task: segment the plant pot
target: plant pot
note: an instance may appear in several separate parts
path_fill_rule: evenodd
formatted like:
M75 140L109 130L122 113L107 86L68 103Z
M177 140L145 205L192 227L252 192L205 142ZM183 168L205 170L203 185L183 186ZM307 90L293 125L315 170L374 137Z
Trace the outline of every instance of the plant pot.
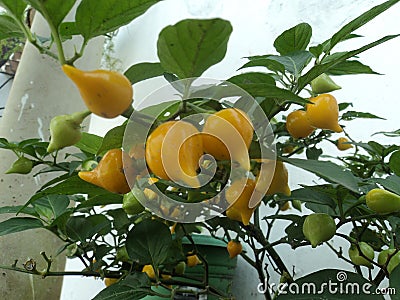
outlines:
M209 285L219 291L225 294L231 294L231 286L237 263L237 258L231 259L226 249L226 243L206 235L192 235L193 239L197 247L198 252L207 260L209 273ZM192 280L180 277L172 277L175 279L184 282L201 282L204 277L204 266L200 264L194 267L186 267L185 275L198 280ZM188 287L188 290L193 290L193 292L188 291L187 293L176 295L174 299L183 299L216 300L220 298L211 294L203 294L195 295L201 290ZM193 250L191 244L188 239L183 239L183 249L185 252L189 252ZM161 287L156 287L155 291L165 294L170 294L167 290ZM157 296L148 296L142 299L167 299Z

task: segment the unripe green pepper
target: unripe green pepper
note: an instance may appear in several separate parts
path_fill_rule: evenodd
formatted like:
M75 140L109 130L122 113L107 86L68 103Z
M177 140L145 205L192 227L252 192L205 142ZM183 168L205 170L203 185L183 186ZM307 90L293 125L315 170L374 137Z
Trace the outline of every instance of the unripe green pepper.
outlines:
M311 84L312 92L318 94L326 93L341 89L341 87L334 82L327 74L323 73L320 75L312 80L310 84Z
M399 265L400 261L400 251L397 251L396 253L396 249L388 249L381 251L378 256L378 263L381 265L387 264L387 270L389 274ZM390 261L387 263L387 262L389 255L391 256Z
M183 261L179 262L174 268L174 274L179 275L183 275L185 273L186 267L186 263Z
M369 191L366 195L366 203L369 208L374 211L381 214L391 213L395 212L400 211L400 196L396 194L379 188L376 188Z
M356 245L352 245L349 249L348 253L351 261L356 265L363 266L370 268L374 267L373 266L371 262L364 257L366 257L373 261L374 257L374 251L372 247L368 244L364 242L360 242L359 245L361 252L364 256L360 255L360 253L357 246Z
M46 151L50 153L63 148L74 145L80 140L82 136L81 129L81 124L86 117L92 113L89 111L84 111L82 112L77 112L70 115L62 115L56 116L51 120L50 124L50 128L51 140Z
M10 169L5 172L7 174L26 174L30 173L33 167L33 161L23 156L19 158L12 164L12 165Z
M335 235L336 231L336 225L332 217L324 213L314 213L307 216L304 222L303 227L303 233L307 240L309 240L313 248L322 243L331 239Z
M130 192L126 194L124 194L123 199L123 203L122 207L125 212L130 215L133 215L141 213L145 209L143 206L133 194L134 193Z

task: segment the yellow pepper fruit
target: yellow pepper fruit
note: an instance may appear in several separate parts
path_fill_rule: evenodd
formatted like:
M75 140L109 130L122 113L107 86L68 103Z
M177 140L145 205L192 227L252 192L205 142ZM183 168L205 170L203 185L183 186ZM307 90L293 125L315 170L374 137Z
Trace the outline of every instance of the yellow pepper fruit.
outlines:
M190 255L186 257L187 261L186 259L186 265L189 267L193 267L201 263L201 261L198 257L197 255Z
M257 182L256 189L259 193L263 193L266 195L273 195L277 193L281 193L287 196L291 196L291 191L288 184L288 173L287 169L282 161L276 161L264 159L265 160L260 160L264 166L260 170L259 174L256 176ZM273 166L273 163L275 163L275 167L273 176L271 181L270 174L270 170Z
M337 148L342 151L347 150L353 148L353 145L352 145L348 143L349 141L348 139L344 137L340 137L336 142Z
M250 179L243 178L232 183L232 185L227 188L225 195L226 200L230 205L226 211L226 216L230 219L235 220L241 222L245 225L248 225L256 206L249 208L249 202L255 188L255 181Z
M145 152L146 162L151 171L157 176L163 179L183 182L194 188L201 187L197 176L197 170L199 167L199 160L203 154L203 141L197 128L188 122L182 121L169 121L157 127L147 138Z
M120 149L111 149L104 155L99 163L96 168L91 171L82 171L77 174L83 180L103 188L109 191L114 193L125 194L129 192L130 188L125 176L126 173L136 172L132 165L128 163L123 164L123 161L127 162L131 161L130 157L124 152Z
M292 112L288 114L286 121L286 128L289 133L292 137L296 139L308 137L315 129L315 127L311 126L311 125L307 117L307 115L305 111L301 110L297 110Z
M311 125L318 128L331 130L335 132L342 132L343 130L338 123L339 108L338 107L337 101L332 95L328 94L322 94L318 96L310 99L310 103L306 105L306 111L307 117Z
M229 257L232 259L239 255L242 251L243 250L242 246L240 242L235 240L230 240L227 245L227 250L229 254Z
M127 110L131 106L133 97L133 90L132 85L128 78L122 74L114 71L102 70L84 71L69 65L63 65L62 68L65 74L75 83L79 90L82 98L90 111L99 116L106 118L115 118Z
M156 279L156 276L155 271L152 265L146 265L142 268L142 272L146 273L149 278L152 279Z
M116 283L116 281L117 283L119 279L117 278L108 278L108 277L104 279L104 283L106 286L107 287L108 287Z
M246 113L236 108L228 108L219 111L207 118L202 131L202 135L205 152L211 155L218 160L227 160L231 159L238 162L244 169L249 170L250 168L250 164L248 152L253 136L253 126L249 118Z

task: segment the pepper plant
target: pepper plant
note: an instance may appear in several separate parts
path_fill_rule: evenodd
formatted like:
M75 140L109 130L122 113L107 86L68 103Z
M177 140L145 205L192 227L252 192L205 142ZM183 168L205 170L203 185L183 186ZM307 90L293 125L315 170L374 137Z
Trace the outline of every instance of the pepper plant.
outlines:
M159 62L143 62L133 65L122 74L111 70L79 70L74 65L85 51L87 43L97 36L110 34L146 12L158 0L114 1L112 10L108 0L82 0L77 7L74 21L63 21L77 1L35 0L1 0L0 4L6 11L0 18L7 27L22 35L42 53L58 60L66 75L73 80L88 108L86 112L54 117L50 125L51 141L36 138L20 141L0 140L2 151L14 151L17 159L8 172L33 176L43 173L54 173L54 178L42 186L24 205L1 207L0 212L17 214L0 223L0 236L36 228L50 231L63 241L64 246L55 253L82 260L82 269L71 273L105 279L106 286L94 299L109 299L117 294L128 299L140 299L148 295L172 299L189 287L216 299L233 299L231 288L217 289L209 280L210 267L207 258L199 251L194 238L198 233L207 234L227 244L230 257L240 256L255 269L264 288L265 299L294 299L304 296L281 294L285 287L303 282L321 283L336 278L337 270L322 268L316 272L299 279L277 250L278 246L287 244L292 248L317 247L324 243L342 260L354 267L354 272L345 272L350 281L361 284L368 283L377 288L386 277L392 287L398 288L400 243L397 237L400 227L400 144L383 145L373 140L360 142L346 131L345 122L361 118L380 119L372 113L350 110L351 103L343 103L333 95L339 87L332 78L339 75L376 74L371 68L357 59L359 54L399 36L388 35L358 48L337 52L336 46L346 40L360 38L353 32L400 1L389 0L372 8L339 29L334 35L316 44L310 44L313 30L309 24L301 23L283 32L273 42L276 52L247 57L235 76L209 84L195 82L206 70L224 58L233 28L228 20L217 19L188 19L166 27L160 33L156 44ZM162 77L176 98L146 107L134 99L132 85L154 77ZM123 124L112 129L103 137L81 131L80 124L91 113L107 118L127 117ZM41 253L48 265L45 270L37 270L35 261L11 263L0 267L44 277L68 275L72 272L53 272L51 256ZM289 190L287 165L291 165L322 178L314 184ZM32 7L45 18L52 33L47 37L35 36L24 21L27 9ZM335 142L345 155L326 159L323 141ZM72 56L66 56L63 42L79 35L83 39ZM289 223L278 240L272 240L271 230L281 220ZM269 289L272 272L281 277L281 290ZM185 209L197 204L209 212L192 216ZM342 249L331 242L333 237L346 240L349 249ZM196 265L203 275L194 279L188 270ZM400 135L398 131L379 133L395 138ZM242 91L236 102L229 100L237 91ZM321 296L330 297L326 289ZM351 295L357 299L367 295ZM51 48L54 44L57 50L56 55Z

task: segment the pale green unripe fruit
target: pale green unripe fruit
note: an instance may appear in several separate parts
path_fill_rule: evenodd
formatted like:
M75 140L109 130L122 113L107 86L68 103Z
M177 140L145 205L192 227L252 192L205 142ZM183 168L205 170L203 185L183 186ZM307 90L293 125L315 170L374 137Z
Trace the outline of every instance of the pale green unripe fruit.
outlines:
M321 94L331 92L342 88L334 82L327 74L323 73L311 81L311 84L312 92L317 94Z
M18 158L12 165L10 169L5 172L7 174L26 174L30 173L33 167L33 162L29 159L25 157L21 156L23 157Z
M322 243L329 240L333 237L336 232L336 225L332 217L326 214L322 213L315 213L306 217L303 226L303 233L307 240L309 240L313 248Z
M355 265L364 266L371 268L373 267L372 263L364 257L360 255L360 253L357 246L356 245L352 245L349 249L348 253L351 260ZM360 242L359 245L361 251L363 255L372 260L374 259L374 251L372 247L368 244L364 242Z
M366 203L369 208L374 211L381 214L391 213L395 212L400 211L400 196L396 194L382 189L376 188L369 191L366 195Z
M396 249L387 249L380 252L378 258L378 262L380 265L384 265L386 263L389 256L390 255L392 255L389 262L387 264L387 270L389 274L399 265L400 261L400 251L399 251L396 253L395 254ZM395 253L394 255L392 254Z
M63 148L74 145L81 139L82 135L80 126L83 121L90 113L89 111L80 112L74 113L70 115L62 115L56 116L51 120L50 125L50 131L51 139L47 151L50 153Z

